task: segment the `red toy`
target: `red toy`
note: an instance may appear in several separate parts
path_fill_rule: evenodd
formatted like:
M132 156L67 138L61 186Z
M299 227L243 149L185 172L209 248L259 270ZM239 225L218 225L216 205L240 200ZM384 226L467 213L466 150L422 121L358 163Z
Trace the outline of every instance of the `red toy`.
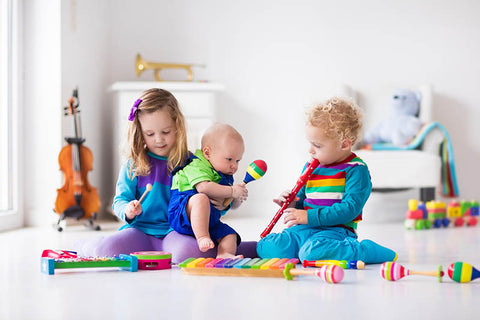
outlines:
M307 167L304 172L297 181L294 187L291 191L289 196L275 215L265 230L261 234L261 238L266 237L271 231L280 218L284 211L291 203L295 198L300 189L304 186L311 175L314 169L318 166L319 162L317 159L313 159Z
M47 249L43 251L41 257L51 258L58 259L77 258L77 253L73 251L59 250L55 250Z

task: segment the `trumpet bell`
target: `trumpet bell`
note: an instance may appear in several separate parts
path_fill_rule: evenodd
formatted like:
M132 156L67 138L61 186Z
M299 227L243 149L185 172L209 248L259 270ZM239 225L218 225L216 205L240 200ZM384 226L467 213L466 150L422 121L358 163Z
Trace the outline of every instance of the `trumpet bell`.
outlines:
M145 62L142 58L140 54L137 54L136 58L135 67L135 71L138 78L145 69Z

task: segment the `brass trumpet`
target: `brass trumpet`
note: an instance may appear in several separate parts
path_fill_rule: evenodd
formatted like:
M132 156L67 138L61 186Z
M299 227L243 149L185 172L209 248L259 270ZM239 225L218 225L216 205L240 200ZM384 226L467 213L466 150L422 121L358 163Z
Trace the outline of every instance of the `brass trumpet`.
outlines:
M186 81L192 81L193 77L193 73L191 68L198 65L189 64L169 63L158 63L145 61L140 54L137 54L136 59L135 65L135 69L137 77L144 71L148 69L153 69L154 71L155 79L158 81L163 81L160 76L160 71L167 68L174 69L185 69L188 73L188 77Z

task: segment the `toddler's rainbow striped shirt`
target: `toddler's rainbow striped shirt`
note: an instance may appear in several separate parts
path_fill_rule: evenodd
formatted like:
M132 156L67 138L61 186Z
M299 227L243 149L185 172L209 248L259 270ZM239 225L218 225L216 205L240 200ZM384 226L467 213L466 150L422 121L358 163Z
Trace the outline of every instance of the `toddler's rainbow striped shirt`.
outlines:
M314 227L344 227L355 233L358 221L362 220L362 210L371 192L371 180L367 165L358 157L353 152L349 157L340 163L327 166L319 165L313 172L306 184L300 191L298 195L301 199L297 203L296 208L307 210L308 221L308 225Z

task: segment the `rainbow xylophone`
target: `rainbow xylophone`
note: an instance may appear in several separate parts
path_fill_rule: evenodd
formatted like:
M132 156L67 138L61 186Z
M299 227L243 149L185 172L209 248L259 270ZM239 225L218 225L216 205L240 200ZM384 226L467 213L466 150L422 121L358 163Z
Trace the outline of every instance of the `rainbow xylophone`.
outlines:
M41 272L50 275L54 274L55 269L86 268L93 268L116 267L133 272L136 272L138 268L138 261L137 257L128 255L120 254L119 257L90 258L58 258L58 259L46 257L41 257Z
M274 277L286 278L288 280L292 280L295 275L312 275L317 276L329 283L339 283L343 278L344 273L343 269L335 265L331 265L313 269L295 269L295 265L300 261L298 259L278 258L267 259L255 258L238 258L234 259L208 258L189 258L178 265L184 274L195 275L228 276Z

